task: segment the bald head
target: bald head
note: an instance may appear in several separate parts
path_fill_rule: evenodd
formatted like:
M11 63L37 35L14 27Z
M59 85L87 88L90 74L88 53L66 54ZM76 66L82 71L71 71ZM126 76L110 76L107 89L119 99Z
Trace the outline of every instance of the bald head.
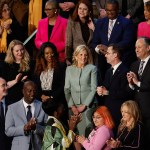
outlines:
M30 104L34 101L36 93L36 87L34 82L32 81L28 81L24 83L23 90L24 99L26 103Z

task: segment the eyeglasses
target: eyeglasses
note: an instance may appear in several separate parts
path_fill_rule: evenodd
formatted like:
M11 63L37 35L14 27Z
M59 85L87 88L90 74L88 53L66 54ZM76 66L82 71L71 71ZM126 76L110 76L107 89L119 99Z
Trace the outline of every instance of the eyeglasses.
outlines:
M56 8L45 8L44 11L47 12L45 11L50 11Z

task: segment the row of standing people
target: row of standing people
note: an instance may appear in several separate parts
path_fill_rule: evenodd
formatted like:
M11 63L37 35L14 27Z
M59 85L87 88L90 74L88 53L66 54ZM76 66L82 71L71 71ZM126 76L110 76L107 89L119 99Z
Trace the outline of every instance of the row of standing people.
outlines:
M82 113L82 121L78 125L79 134L85 134L86 131L88 135L91 128L91 119L90 117L92 113L95 106L96 101L94 101L97 85L97 72L96 67L91 64L90 53L89 49L84 45L79 45L74 54L73 65L68 67L66 72L65 89L65 93L67 102L69 107L73 114L77 114ZM114 86L115 90L110 88L114 80L109 78L113 75L109 74L110 70L108 70L108 74L106 80L113 80L111 81L106 81L110 83L105 84L101 87L99 87L103 89L97 89L99 95L106 96L105 105L109 107L115 121L115 117L119 112L120 108L117 106L121 106L121 103L117 102L119 101L123 103L124 100L118 98L116 105L114 104L111 105L111 97L116 97L120 95L122 96L125 92L125 87L124 83L128 84L124 81L126 76L124 68L123 71L118 67L122 66L120 59L119 59L121 55L119 54L118 49L114 45L110 45L105 56L106 56L108 63L109 63L116 68L113 78L117 75L117 80L116 86ZM51 66L53 64L56 51L56 47L51 43L44 43L41 49L41 54L40 52L41 59L45 59L41 62L47 62L46 64ZM149 57L149 43L146 43L145 40L148 42L146 38L142 38L137 41L136 45L136 49L137 57L143 60L145 57ZM16 45L10 49L10 53L14 56L16 61L15 64L19 63L19 58L21 61L23 57L24 59L25 50L22 43L14 40L12 43L16 42ZM141 100L137 98L136 100L139 102L141 111L144 116L144 122L147 122L149 120L147 119L148 113L143 112L146 110L144 106L143 108L144 103L140 103ZM138 83L137 78L133 72L127 75L130 77L129 82L134 86ZM53 92L60 87L58 86L55 90L49 89L46 92L49 94L47 95L44 93L41 94L41 98L49 98L50 96L54 96ZM42 88L42 74L46 73L48 77L48 73L49 68L46 68L40 75L41 86ZM19 77L20 79L21 77L20 73L18 78L17 76L17 80L11 81L8 82L8 86L11 87L13 83L17 83ZM55 80L53 72L49 77L53 76L53 80L52 77L49 82L44 82L43 84L47 83L51 83ZM21 93L20 88L18 88L18 92L15 90L11 96L10 99L14 96L14 93ZM139 89L143 87L138 86L137 92L144 92ZM141 49L139 47L142 43L143 53L140 52ZM143 80L139 81L141 85L145 84ZM18 50L20 55L15 55L16 50ZM37 66L39 65L41 67L39 64L39 60L37 58ZM4 73L4 67L0 70ZM27 76L23 76L23 80L25 80ZM61 91L63 92L63 85ZM114 111L117 113L113 115ZM145 46L148 49L144 49ZM8 75L10 75L10 70ZM118 94L114 92L117 91ZM5 66L6 71L7 67ZM52 85L49 87L53 87ZM45 92L45 90L41 91ZM22 51L22 53L19 52ZM85 126L83 126L86 125L86 129ZM147 75L147 70L146 73ZM120 73L117 72L122 72ZM9 88L12 89L14 88Z

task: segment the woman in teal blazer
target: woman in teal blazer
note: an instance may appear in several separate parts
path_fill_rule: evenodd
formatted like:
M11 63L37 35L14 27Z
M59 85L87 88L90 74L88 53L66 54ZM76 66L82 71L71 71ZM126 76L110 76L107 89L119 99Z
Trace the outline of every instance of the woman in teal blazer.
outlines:
M64 89L67 102L70 109L73 114L77 114L81 113L82 115L82 120L77 126L78 131L80 135L84 135L87 136L89 132L88 132L87 128L91 126L91 117L93 110L94 106L94 100L97 84L97 70L96 66L92 65L92 60L90 52L88 48L84 45L79 45L74 52L73 57L73 63L70 67L69 65L66 70L65 87Z

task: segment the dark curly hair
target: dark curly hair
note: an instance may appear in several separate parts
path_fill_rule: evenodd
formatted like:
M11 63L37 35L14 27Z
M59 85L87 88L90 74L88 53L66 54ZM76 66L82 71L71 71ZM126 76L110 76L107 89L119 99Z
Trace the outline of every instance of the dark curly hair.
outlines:
M35 73L37 74L41 74L41 72L47 69L47 62L44 57L44 54L45 48L49 47L50 48L51 48L54 54L52 58L53 58L51 67L55 69L59 68L58 67L58 63L59 63L58 59L58 55L56 47L53 43L49 42L46 42L42 44L40 48L40 50L36 59Z

